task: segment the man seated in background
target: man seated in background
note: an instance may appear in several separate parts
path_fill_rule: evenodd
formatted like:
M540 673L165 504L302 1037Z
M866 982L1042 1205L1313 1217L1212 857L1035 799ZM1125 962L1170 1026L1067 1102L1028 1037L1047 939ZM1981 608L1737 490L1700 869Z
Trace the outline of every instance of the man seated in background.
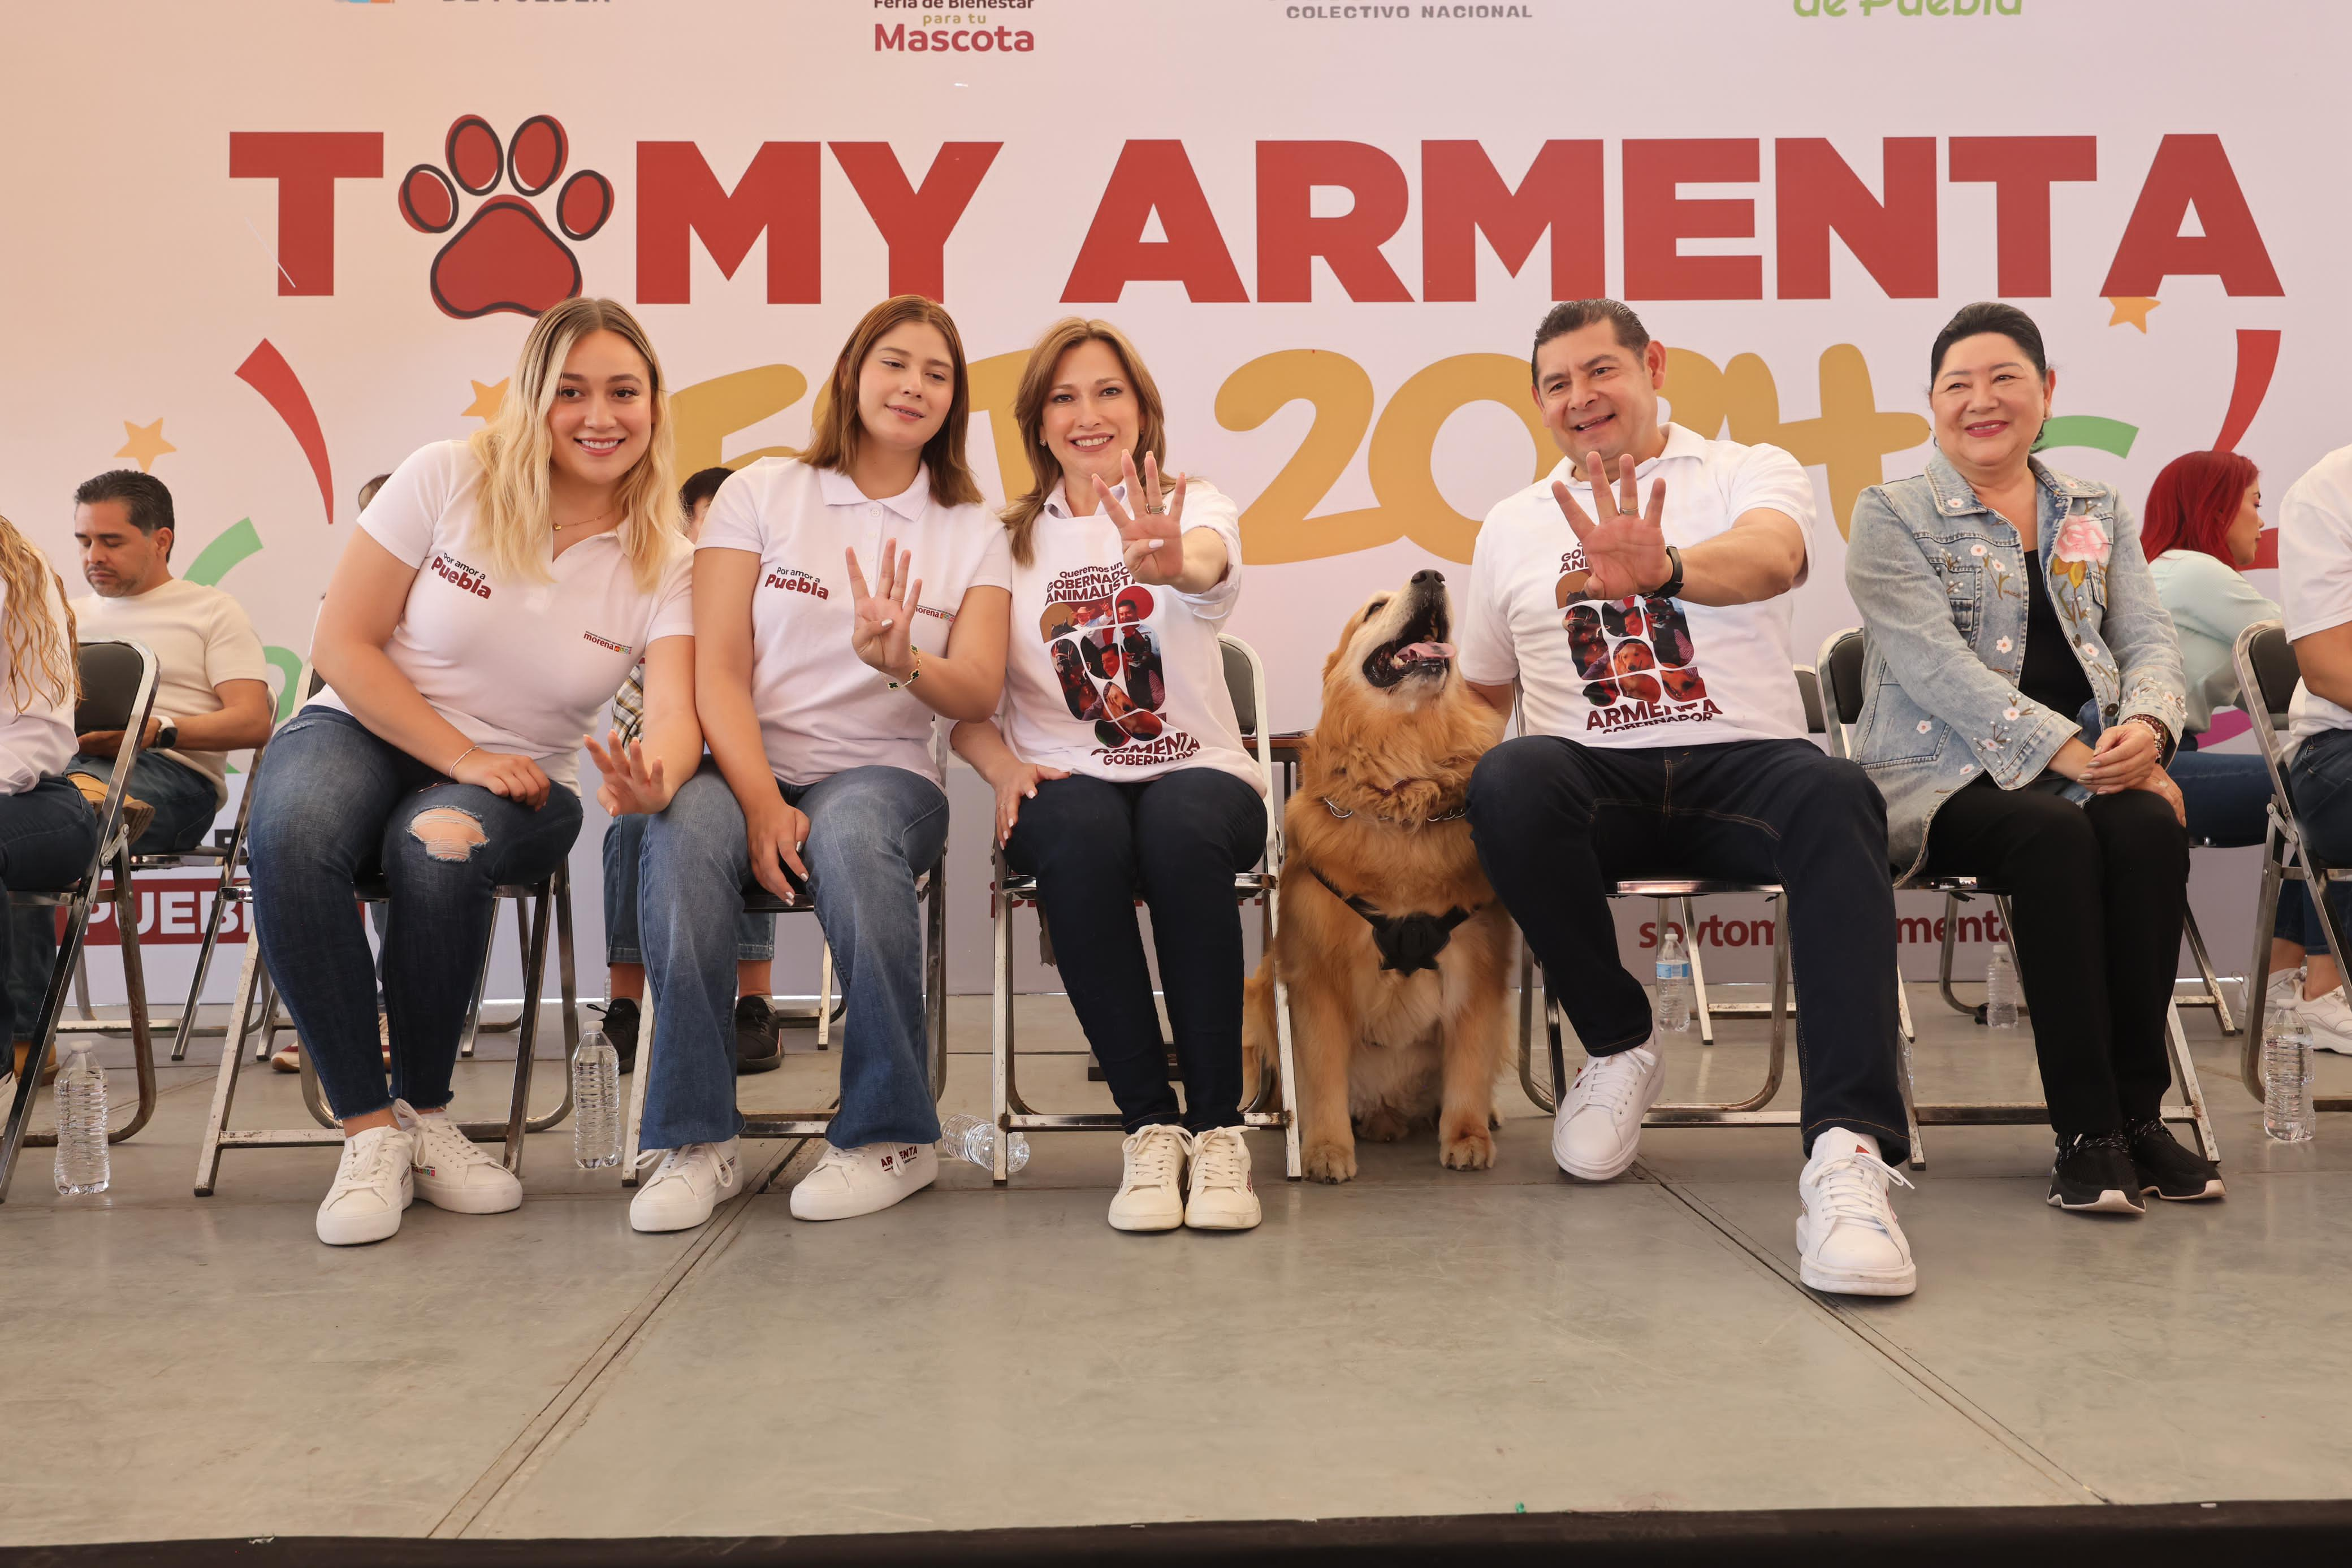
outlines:
M175 531L172 497L161 480L133 470L114 470L88 480L75 491L74 535L85 580L94 591L71 604L80 640L121 639L146 645L158 660L158 690L128 782L124 818L135 853L176 853L199 845L226 800L226 753L259 745L270 733L272 716L267 662L249 619L231 595L172 576L169 562ZM8 983L21 1020L37 1019L56 951L55 911L30 906L10 914L19 925ZM82 733L65 773L97 810L104 799L124 735L119 730Z
M609 996L603 1026L625 1072L634 1071L646 978L638 934L638 871L647 817L629 814L610 822L604 841L604 887ZM736 1058L738 1074L764 1072L781 1065L779 1024L769 998L775 939L774 915L745 914L738 916L738 999L735 1010ZM680 488L684 527L689 541L698 536L713 498L731 470L715 465L693 474ZM641 665L614 696L613 726L624 744L639 737L645 723Z
M2287 492L2279 512L2279 577L2284 629L2293 644L2302 676L2289 706L2289 754L2284 769L2293 810L2311 857L2330 870L2352 866L2352 445L2322 456ZM2332 958L2306 884L2288 888L2299 899L2302 919L2292 922L2304 941L2308 967L2300 1009L2316 1049L2352 1054L2352 1014L2344 1007L2345 983ZM2340 923L2352 912L2352 894L2339 883L2327 890L2332 910Z

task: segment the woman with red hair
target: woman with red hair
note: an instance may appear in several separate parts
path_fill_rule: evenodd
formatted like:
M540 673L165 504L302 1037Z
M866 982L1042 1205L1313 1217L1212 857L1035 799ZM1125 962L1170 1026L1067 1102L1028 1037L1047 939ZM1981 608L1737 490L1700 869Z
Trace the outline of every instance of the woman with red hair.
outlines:
M2259 471L2251 460L2236 452L2203 451L2182 455L2166 466L2153 483L2143 515L2143 544L2161 601L2175 622L2186 679L2189 727L2169 770L2183 797L2192 842L2213 847L2240 847L2262 842L2273 789L2261 757L2196 750L2215 707L2243 706L2231 657L2235 641L2246 626L2281 617L2280 608L2253 589L2239 570L2253 564L2261 530ZM2311 1022L2324 1029L2338 1026L2352 1041L2352 1015L2323 945L2315 974L2305 973L2307 899L2297 884L2283 890L2276 920L2271 971L2273 1000L2291 1001L2290 987L2303 980L2323 981Z

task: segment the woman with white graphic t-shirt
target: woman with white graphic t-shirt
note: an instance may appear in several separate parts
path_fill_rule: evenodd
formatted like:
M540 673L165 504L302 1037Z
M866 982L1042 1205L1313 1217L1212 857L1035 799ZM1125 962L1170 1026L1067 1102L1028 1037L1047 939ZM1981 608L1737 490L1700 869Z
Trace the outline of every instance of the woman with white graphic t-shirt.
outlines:
M1034 485L1004 512L1013 563L1013 626L1003 715L957 726L952 744L996 789L998 838L1013 868L1034 876L1066 988L1123 1116L1125 1172L1108 1221L1121 1230L1248 1229L1261 1219L1241 1130L1243 940L1233 878L1262 857L1266 812L1224 680L1217 630L1237 600L1242 562L1235 505L1203 481L1161 478L1166 442L1160 393L1132 345L1108 322L1071 318L1053 326L1032 351L1016 396L1015 415ZM1134 901L1147 903L1186 1094L1181 1111L1171 1088Z
M922 936L915 881L937 863L946 842L949 807L930 744L936 716L978 719L995 710L1003 685L1009 580L1004 536L983 508L964 456L971 400L964 355L952 319L933 300L906 294L869 310L840 352L811 444L796 459L761 459L720 486L696 545L696 703L712 758L649 825L640 866L640 942L656 1003L642 1146L667 1155L631 1203L631 1225L643 1232L699 1226L737 1179L734 1013L740 892L754 883L782 898L810 897L842 975L847 1003L840 1098L823 1157L791 1194L793 1216L814 1220L857 1217L895 1204L935 1179L940 1128L925 1061Z
M528 337L498 416L468 441L428 444L402 463L365 510L331 577L314 637L312 664L328 686L276 734L257 774L249 832L257 940L346 1135L341 1167L316 1219L320 1240L336 1245L393 1236L413 1195L456 1213L503 1213L521 1202L520 1181L447 1118L453 1071L500 884L537 883L562 864L581 827L577 752L599 709L642 657L651 719L641 744L590 747L604 777L599 799L614 815L660 810L701 752L692 700L690 556L677 530L666 387L651 345L629 311L612 300L574 298L541 315ZM379 1055L374 969L352 886L379 877L390 892L382 965L392 1060L389 1087Z

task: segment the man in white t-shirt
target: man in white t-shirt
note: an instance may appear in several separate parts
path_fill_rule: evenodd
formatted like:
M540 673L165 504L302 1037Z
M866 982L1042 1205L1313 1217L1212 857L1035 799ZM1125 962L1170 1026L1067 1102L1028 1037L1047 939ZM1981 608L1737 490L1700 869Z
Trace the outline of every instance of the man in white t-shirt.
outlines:
M2352 866L2352 445L2325 455L2290 487L2279 510L2279 571L2284 622L2299 664L2300 679L2290 706L2290 746L2284 775L2296 819L2312 858L2330 869ZM2352 1054L2352 1009L2306 887L2283 915L2275 933L2305 945L2307 968L2300 1008L2315 1047ZM2352 893L2340 882L2330 888L2330 904L2340 925L2352 915Z
M129 784L130 797L152 809L152 821L132 813L135 852L172 853L199 845L226 799L226 753L262 744L273 722L268 664L253 627L236 600L218 590L173 577L169 563L174 535L173 500L163 482L136 470L115 470L86 481L76 490L74 532L84 577L94 591L72 604L81 640L122 639L147 645L158 661L159 687ZM79 737L79 752L66 769L85 792L102 799L121 740L121 732L95 732Z
M1569 1175L1603 1181L1634 1160L1643 1115L1663 1090L1664 1066L1649 996L1620 960L1609 897L1620 879L1673 874L1779 886L1795 977L1805 1146L1798 1235L1803 1282L1824 1291L1908 1295L1916 1272L1885 1193L1909 1147L1898 1075L1895 912L1882 798L1860 769L1810 742L1790 651L1792 590L1804 580L1814 501L1811 478L1786 451L1709 439L1657 417L1666 355L1627 307L1605 298L1557 305L1539 326L1531 360L1534 398L1564 458L1550 476L1496 506L1479 532L1459 634L1460 673L1498 711L1521 705L1521 734L1486 755L1474 775L1466 808L1482 865L1529 944L1591 1060L1559 1100L1552 1152Z

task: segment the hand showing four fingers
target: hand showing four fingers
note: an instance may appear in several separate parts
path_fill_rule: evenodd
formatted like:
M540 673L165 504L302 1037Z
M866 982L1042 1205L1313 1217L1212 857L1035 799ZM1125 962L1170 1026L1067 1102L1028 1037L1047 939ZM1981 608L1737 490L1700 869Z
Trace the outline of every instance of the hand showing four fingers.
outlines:
M895 540L884 541L877 580L869 589L854 549L845 550L853 598L852 646L858 659L894 680L903 683L914 669L911 638L913 615L919 601L921 580L910 579L911 551L898 550Z

